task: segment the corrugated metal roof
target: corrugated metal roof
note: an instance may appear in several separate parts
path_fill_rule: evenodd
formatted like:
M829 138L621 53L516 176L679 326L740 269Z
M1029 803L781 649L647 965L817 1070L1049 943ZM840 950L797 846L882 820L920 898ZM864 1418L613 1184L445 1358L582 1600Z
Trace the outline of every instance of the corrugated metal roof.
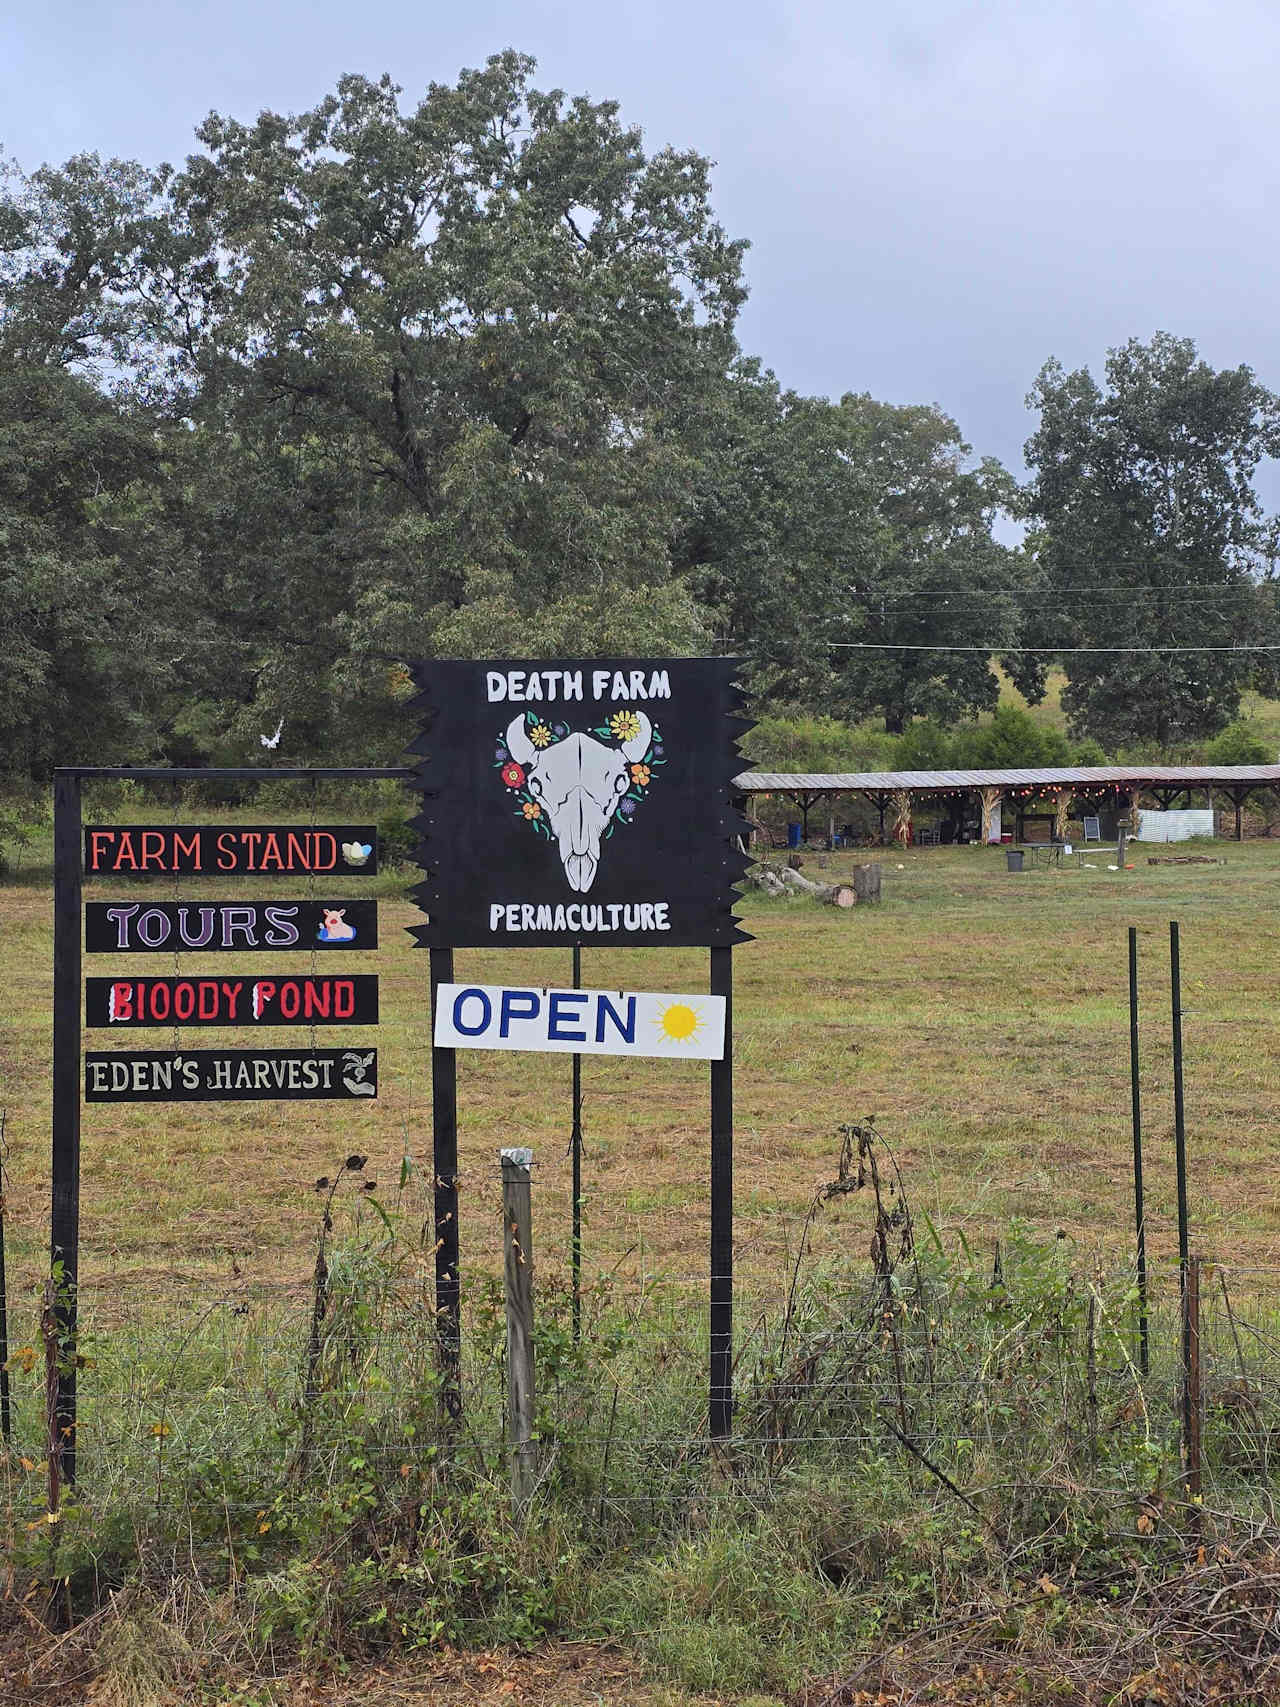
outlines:
M1050 769L1025 769L841 773L786 773L744 772L735 779L735 786L743 793L819 794L905 790L919 792L966 789L1077 785L1155 785L1195 787L1223 784L1280 785L1280 765L1252 766L1207 766L1073 767Z

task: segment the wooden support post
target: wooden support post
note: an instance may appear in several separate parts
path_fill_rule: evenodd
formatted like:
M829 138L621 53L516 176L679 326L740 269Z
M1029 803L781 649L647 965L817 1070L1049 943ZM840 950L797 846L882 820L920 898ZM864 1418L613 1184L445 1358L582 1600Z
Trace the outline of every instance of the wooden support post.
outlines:
M508 1434L511 1459L510 1480L513 1509L519 1515L530 1501L536 1482L536 1449L533 1442L534 1419L533 1262L531 1183L532 1149L507 1147L500 1152L503 1202L508 1388Z

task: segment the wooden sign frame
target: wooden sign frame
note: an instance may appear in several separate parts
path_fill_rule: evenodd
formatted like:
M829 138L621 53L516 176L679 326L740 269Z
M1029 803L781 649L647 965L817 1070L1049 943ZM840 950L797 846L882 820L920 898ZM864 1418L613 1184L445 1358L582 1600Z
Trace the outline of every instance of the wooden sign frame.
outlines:
M77 1338L80 1225L80 1164L82 1096L82 1000L84 824L82 806L83 782L90 780L149 782L259 782L286 780L412 781L418 773L410 768L284 767L202 768L57 766L53 782L53 862L54 866L51 1215L50 1258L56 1285L58 1329L62 1355L56 1410L62 1474L69 1483L75 1481L77 1406L75 1343ZM374 870L372 856L359 872L353 867L334 875L354 876Z

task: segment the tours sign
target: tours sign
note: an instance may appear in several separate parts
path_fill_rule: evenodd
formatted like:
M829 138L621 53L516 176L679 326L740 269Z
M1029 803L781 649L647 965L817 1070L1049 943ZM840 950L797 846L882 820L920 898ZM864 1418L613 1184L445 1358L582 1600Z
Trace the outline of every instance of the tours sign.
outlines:
M87 953L220 952L375 949L378 945L376 901L319 902L310 900L231 903L143 903L136 901L88 902L85 907L85 948Z
M424 946L642 945L727 947L746 938L733 916L734 887L748 864L736 840L748 827L732 802L732 779L740 767L735 738L744 728L732 659L645 659L500 662L424 661L413 668L424 730L411 749L421 756L420 862L427 876L415 893L429 920L415 932Z

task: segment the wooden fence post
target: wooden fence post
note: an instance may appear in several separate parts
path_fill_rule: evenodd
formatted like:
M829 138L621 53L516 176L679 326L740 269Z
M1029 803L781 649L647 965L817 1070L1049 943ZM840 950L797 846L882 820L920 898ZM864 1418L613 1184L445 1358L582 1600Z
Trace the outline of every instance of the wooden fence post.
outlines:
M533 1262L531 1186L532 1149L504 1148L500 1153L503 1192L504 1258L507 1336L509 1449L511 1454L511 1491L513 1508L518 1515L529 1502L536 1480L536 1449L533 1443L534 1393L533 1300L532 1288Z

